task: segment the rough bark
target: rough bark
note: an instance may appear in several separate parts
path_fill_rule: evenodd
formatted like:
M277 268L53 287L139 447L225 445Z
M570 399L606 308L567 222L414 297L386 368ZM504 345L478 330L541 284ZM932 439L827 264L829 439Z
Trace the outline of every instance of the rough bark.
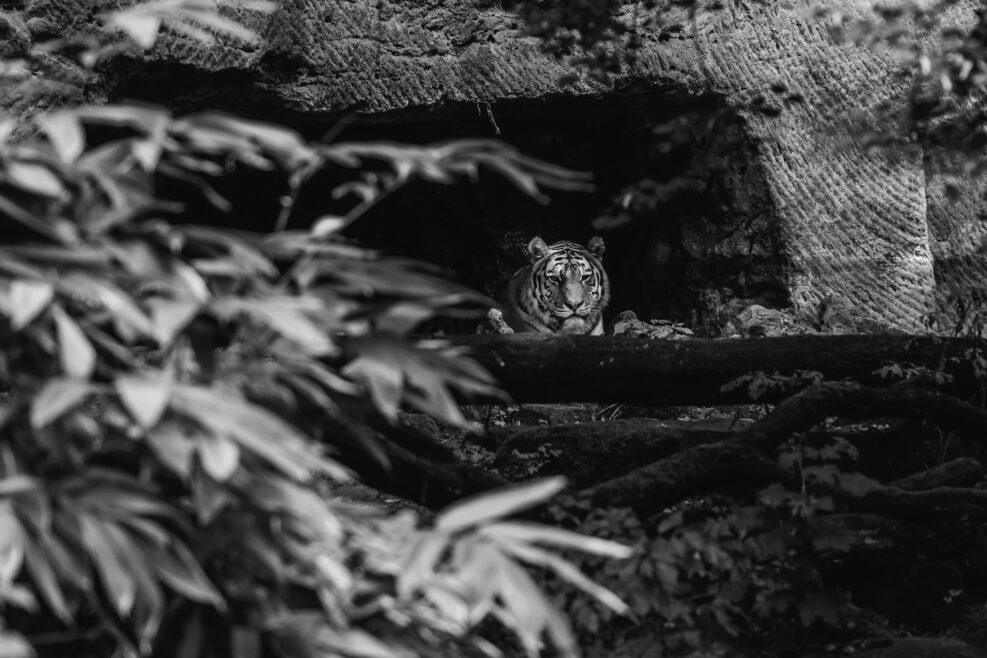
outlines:
M958 458L921 472L915 473L895 481L891 485L904 491L916 491L934 489L940 487L969 487L981 481L984 476L984 469L979 460L970 457Z
M656 514L690 496L739 488L754 490L773 482L782 482L795 486L792 476L766 457L762 451L739 440L729 440L691 448L583 491L593 505L601 507L631 507L643 517Z
M732 439L686 450L584 491L593 504L612 507L629 506L646 515L654 514L688 496L697 493L722 477L756 484L769 474L765 461L775 448L796 432L806 430L832 416L847 418L904 417L927 419L940 427L953 430L969 439L982 442L987 434L987 413L971 405L938 393L916 389L875 389L849 383L829 383L812 386L780 404L764 418ZM893 511L909 511L909 502L915 501L915 513L920 515L937 506L977 509L987 498L967 489L940 488L929 492L901 492L889 489L875 494L872 504ZM772 481L783 481L786 475L775 473Z
M530 476L565 475L576 490L622 474L694 446L717 442L732 436L733 432L722 423L711 425L699 422L682 422L641 419L626 419L613 421L530 427L507 427L491 428L485 436L475 438L475 442L497 452L493 465L510 478L515 471Z
M855 511L875 514L895 518L920 521L934 521L946 518L982 520L987 518L987 491L960 487L943 487L922 491L906 491L891 487L885 487L868 493L860 498L850 498L844 501L844 505Z
M552 335L470 336L456 340L471 348L473 356L492 373L511 396L518 402L556 402L569 401L652 405L696 405L752 403L746 385L724 392L722 386L754 370L789 375L798 370L819 371L828 381L849 378L865 382L881 381L871 373L888 362L908 362L936 369L944 357L961 354L969 344L964 342L946 343L934 339L903 336L795 336L750 340L680 341ZM776 402L801 388L797 386L784 390L769 390L757 402Z

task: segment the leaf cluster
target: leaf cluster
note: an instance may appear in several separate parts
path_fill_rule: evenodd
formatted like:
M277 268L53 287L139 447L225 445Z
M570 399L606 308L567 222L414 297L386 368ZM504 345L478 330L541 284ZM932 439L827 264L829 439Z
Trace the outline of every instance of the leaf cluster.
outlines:
M628 603L631 613L627 622L560 592L555 596L570 607L574 626L594 655L605 655L620 646L619 655L701 656L744 655L742 647L756 645L765 638L796 634L813 625L839 627L854 615L844 593L825 584L822 571L826 564L867 539L828 515L835 507L830 494L861 495L874 483L852 471L853 449L846 441L817 446L795 441L780 451L779 464L802 473L805 489L796 492L776 483L759 492L751 505L736 505L712 498L692 501L664 515L652 525L642 525L629 509L589 513L578 530L602 537L617 536L634 544L634 554L626 561L608 564L591 557L580 560L594 577Z
M448 280L436 268L353 246L340 232L390 191L415 178L443 185L491 171L540 199L546 187L584 186L584 178L488 140L423 145L310 143L291 129L216 113L177 117L159 108L111 105L66 109L40 116L28 127L0 117L0 358L0 644L5 656L76 647L118 655L255 656L271 651L278 655L405 656L411 651L396 640L403 628L413 628L426 648L453 641L495 651L472 631L484 618L498 618L533 655L547 638L568 655L575 649L562 616L548 605L519 564L552 569L614 609L619 602L541 544L620 556L621 547L537 526L511 525L500 517L544 500L562 486L558 481L482 498L450 511L430 530L411 512L395 515L320 497L311 484L316 475L342 482L353 475L332 457L334 437L313 435L325 416L352 425L392 420L406 404L462 426L458 400L499 394L490 376L464 353L440 342L410 340L410 329L438 313L486 309L487 299ZM281 172L290 188L270 234L197 225L173 199L161 197L162 181L182 181L223 212L233 208L216 183L238 168ZM246 38L210 1L162 0L120 10L106 18L138 46L148 46L163 27L208 43L204 29L233 38ZM308 229L282 230L300 192L313 175L327 168L351 174L333 195L354 200L346 215L322 217Z

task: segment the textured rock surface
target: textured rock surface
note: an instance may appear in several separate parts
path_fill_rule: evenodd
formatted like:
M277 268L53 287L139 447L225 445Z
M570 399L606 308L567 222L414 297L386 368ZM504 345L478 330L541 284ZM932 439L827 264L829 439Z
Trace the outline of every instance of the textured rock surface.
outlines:
M517 17L481 0L435 0L426 3L391 0L284 0L276 14L240 16L268 40L260 49L220 43L209 48L171 34L141 60L118 62L101 72L104 82L93 86L88 75L62 76L76 97L141 97L183 107L214 105L285 117L319 115L358 105L374 114L415 107L423 112L456 102L473 103L593 94L618 95L631 84L677 97L718 97L741 114L751 136L760 140L756 155L781 231L788 289L796 314L815 318L823 300L840 300L857 321L908 330L921 329L923 317L936 309L937 282L962 289L982 278L983 262L967 258L974 236L963 224L978 204L971 197L963 207L936 204L930 214L923 170L919 158L892 161L857 150L841 151L832 132L848 110L865 109L901 93L905 84L893 74L892 65L878 52L833 43L823 27L807 15L807 4L785 0L770 3L731 0L725 10L701 15L693 22L683 15L680 30L656 31L646 38L638 63L608 91L583 84L563 91L557 81L571 70L539 52L537 43L519 35ZM79 29L94 15L93 2L32 0L14 18L38 39ZM774 117L744 110L749 101L779 82L806 99ZM846 0L841 9L852 14L859 3ZM782 103L767 91L768 105Z

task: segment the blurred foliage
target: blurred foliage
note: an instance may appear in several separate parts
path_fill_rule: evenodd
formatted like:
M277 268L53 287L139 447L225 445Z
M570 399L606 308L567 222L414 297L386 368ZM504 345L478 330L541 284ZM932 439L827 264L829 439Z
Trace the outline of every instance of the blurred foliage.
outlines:
M212 112L177 118L157 107L105 106L64 109L37 117L30 126L0 118L0 214L4 229L0 265L0 655L12 658L35 655L294 656L332 655L387 658L429 653L451 645L496 655L498 650L473 630L486 619L499 621L531 656L541 652L546 640L563 656L577 653L567 621L545 598L524 567L552 572L619 614L626 606L556 553L562 548L621 558L628 553L621 545L539 525L508 522L503 517L547 500L564 486L559 479L533 483L459 503L427 526L411 511L396 513L320 497L311 486L315 475L342 482L352 475L332 457L334 437L309 434L327 416L348 425L393 419L404 405L464 426L458 401L498 392L490 376L464 354L443 343L408 339L411 328L441 312L485 311L487 300L423 264L385 256L344 242L338 233L389 192L414 178L445 184L493 171L537 198L545 187L583 186L581 176L535 160L493 141L460 141L421 147L395 144L312 144L290 129ZM106 55L107 43L149 47L161 29L177 30L209 44L211 32L250 42L257 37L216 9L218 5L267 10L269 3L157 0L105 15L104 23L120 34L95 36L79 56L91 63ZM269 234L196 225L177 200L159 194L168 181L180 181L222 211L231 207L215 183L240 169L282 172L290 187ZM301 188L324 168L352 174L332 194L353 201L347 215L320 217L308 230L283 230Z

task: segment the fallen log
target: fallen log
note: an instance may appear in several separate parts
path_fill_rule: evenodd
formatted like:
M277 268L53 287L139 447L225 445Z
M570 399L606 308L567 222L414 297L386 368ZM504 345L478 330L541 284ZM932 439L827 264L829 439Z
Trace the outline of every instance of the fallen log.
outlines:
M809 335L741 340L702 340L668 341L639 338L522 334L516 335L484 335L455 337L455 343L468 347L473 357L495 376L505 390L518 402L585 402L620 403L653 406L672 405L747 404L752 402L746 384L729 391L721 390L724 385L748 373L759 371L789 375L796 371L817 371L830 381L848 378L869 385L888 385L873 372L889 363L905 363L935 369L952 357L960 357L970 347L983 346L982 342L906 336ZM794 381L791 387L766 390L757 402L776 402L807 386L807 382ZM946 392L966 398L977 391L972 381L961 371Z
M623 419L613 421L541 426L511 426L491 428L484 436L469 437L472 442L496 452L493 464L501 474L513 479L515 472L520 477L565 475L574 488L583 488L620 475L688 448L703 444L717 442L736 435L728 422L687 422L644 419Z
M774 482L785 482L791 487L798 487L792 474L781 469L776 462L767 458L762 451L737 439L690 448L606 482L584 490L580 493L596 507L632 507L642 518L654 515L691 496L740 487L760 488Z
M925 471L914 473L891 483L891 486L907 491L929 490L941 487L969 487L981 481L984 476L984 468L978 460L971 457L962 457L936 466Z
M750 469L748 476L751 482L759 482L768 471L757 460L774 458L774 450L794 433L809 429L831 416L847 418L904 417L924 419L974 441L983 442L987 432L987 413L959 400L935 392L918 389L877 389L846 382L832 382L812 386L779 404L766 416L733 438L718 443L690 448L583 491L593 504L612 507L631 506L644 515L651 515L697 492L719 477L739 478L744 469L737 470L736 464L743 463ZM932 496L898 496L886 504L892 509L901 500L928 502ZM947 498L951 504L969 504L968 498ZM945 497L928 504L944 504Z
M891 487L883 487L859 497L846 498L844 502L851 511L870 513L892 518L921 521L948 518L960 519L964 518L981 521L987 517L987 491L960 487L940 487L933 489L917 491L907 491Z

